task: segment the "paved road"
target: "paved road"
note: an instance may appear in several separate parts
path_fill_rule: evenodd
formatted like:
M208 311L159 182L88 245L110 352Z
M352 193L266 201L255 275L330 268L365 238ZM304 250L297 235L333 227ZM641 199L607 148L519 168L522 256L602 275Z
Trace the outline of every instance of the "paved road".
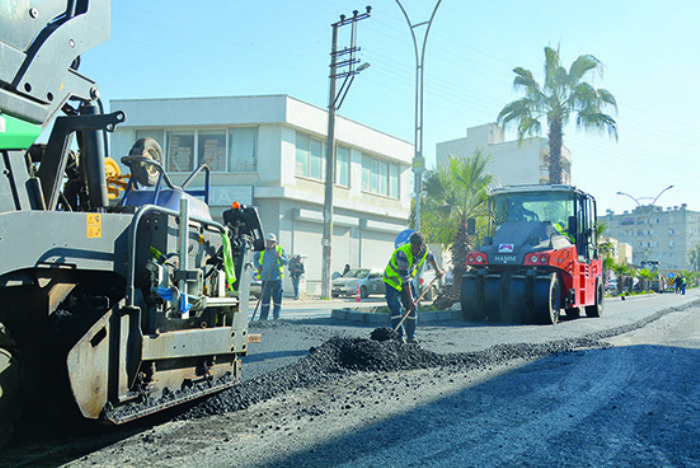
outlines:
M461 366L403 371L350 373L325 385L296 388L270 398L242 411L193 421L169 423L106 444L103 449L73 459L67 467L110 466L121 464L178 467L201 466L294 467L341 466L354 467L395 466L700 466L697 441L700 434L700 377L696 370L700 343L700 291L691 291L686 297L669 294L608 302L604 318L565 320L554 326L495 324L458 321L438 326L420 326L421 348L441 352L486 350L480 356L487 359L495 343L507 359L477 369ZM246 377L298 360L331 336L369 336L369 326L334 322L324 317L250 324L263 335L263 343L252 345L243 372ZM549 344L563 340L574 344L587 335L615 346L576 347L573 351L528 358L527 349L539 343ZM319 305L304 304L299 312L311 311ZM418 352L411 344L395 349Z
M603 318L598 319L584 318L573 320L562 319L556 326L510 324L456 320L434 324L419 324L418 334L422 348L439 353L482 351L497 344L535 343L574 338L596 333L608 333L612 336L616 331L655 317L671 308L686 305L700 298L700 289L690 289L687 295L659 294L632 297L624 301L618 298L606 300ZM243 360L243 379L254 378L281 366L290 364L307 354L310 348L319 346L334 336L368 337L377 325L334 321L330 319L330 310L337 307L352 307L356 304L351 300L335 299L331 301L283 301L282 321L251 322L250 332L262 334L262 342L250 344L249 353ZM379 297L360 303L383 305L383 298Z

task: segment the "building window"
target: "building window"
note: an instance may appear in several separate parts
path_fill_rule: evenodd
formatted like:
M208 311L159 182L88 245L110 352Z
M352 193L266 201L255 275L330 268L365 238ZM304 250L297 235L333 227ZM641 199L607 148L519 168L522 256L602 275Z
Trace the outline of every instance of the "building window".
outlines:
M229 129L229 172L252 172L257 171L257 127L242 127L240 128L233 128Z
M301 177L305 177L322 180L323 168L323 147L321 141L297 132L296 135L296 161L295 174Z
M348 187L350 186L350 149L342 146L336 146L336 178L335 183L341 186Z
M368 192L374 193L394 198L399 198L399 165L374 158L363 153L362 158L362 190Z
M399 197L399 166L396 164L390 164L389 183L390 193L390 197L398 199Z
M198 158L200 164L205 163L209 167L211 171L220 172L226 171L226 133L223 131L215 131L199 132L198 137Z
M195 165L206 163L210 170L217 172L232 172L257 171L257 127L245 127L241 128L213 130L166 131L161 129L136 131L136 138L151 137L157 140L164 152L165 165L167 172L190 172L195 169Z
M194 144L195 136L194 131L180 131L176 132L166 132L167 147L165 156L167 163L167 168L168 172L191 172L194 168Z

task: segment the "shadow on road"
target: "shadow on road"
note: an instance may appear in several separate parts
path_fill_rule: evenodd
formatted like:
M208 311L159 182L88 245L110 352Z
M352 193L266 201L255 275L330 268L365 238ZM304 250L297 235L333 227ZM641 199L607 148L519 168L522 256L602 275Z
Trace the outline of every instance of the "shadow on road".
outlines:
M473 386L464 378L461 390L422 406L371 424L365 424L350 434L272 462L267 466L375 466L379 465L474 466L518 465L550 466L559 463L575 466L589 466L592 460L598 460L609 466L698 466L700 459L696 444L700 428L700 374L692 371L700 360L700 350L646 345L555 354ZM371 415L375 398L356 399L347 404ZM455 381L462 377L456 372Z

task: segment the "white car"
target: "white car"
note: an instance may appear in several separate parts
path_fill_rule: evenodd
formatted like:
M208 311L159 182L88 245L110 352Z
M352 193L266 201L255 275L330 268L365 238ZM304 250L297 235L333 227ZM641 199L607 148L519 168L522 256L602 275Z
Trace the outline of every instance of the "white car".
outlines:
M385 294L385 288L383 278L383 271L378 269L372 269L362 268L360 269L352 269L340 277L333 280L332 285L332 296L337 297L343 295L356 295L359 287L360 297L364 299L371 294Z

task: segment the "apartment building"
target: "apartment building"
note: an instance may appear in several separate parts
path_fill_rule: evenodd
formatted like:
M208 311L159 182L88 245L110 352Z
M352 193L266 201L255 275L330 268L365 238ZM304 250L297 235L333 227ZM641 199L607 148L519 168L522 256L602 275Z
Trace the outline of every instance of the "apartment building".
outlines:
M653 205L642 205L618 215L609 209L605 216L599 218L597 222L606 224L605 233L621 242L629 243L633 249L633 265L641 266L642 261L653 260L659 261L663 270L690 270L689 260L689 251L700 243L700 212L688 210L685 203L680 206L669 207L665 208Z
M548 166L549 146L548 139L540 137L532 137L524 139L521 145L517 140L505 141L504 129L494 123L468 128L465 137L436 144L436 160L438 164L446 162L450 155L462 157L472 156L476 148L481 148L485 154L492 156L486 171L496 176L496 182L503 185L520 184L546 184L549 180ZM566 147L562 147L562 184L571 184L571 153Z

